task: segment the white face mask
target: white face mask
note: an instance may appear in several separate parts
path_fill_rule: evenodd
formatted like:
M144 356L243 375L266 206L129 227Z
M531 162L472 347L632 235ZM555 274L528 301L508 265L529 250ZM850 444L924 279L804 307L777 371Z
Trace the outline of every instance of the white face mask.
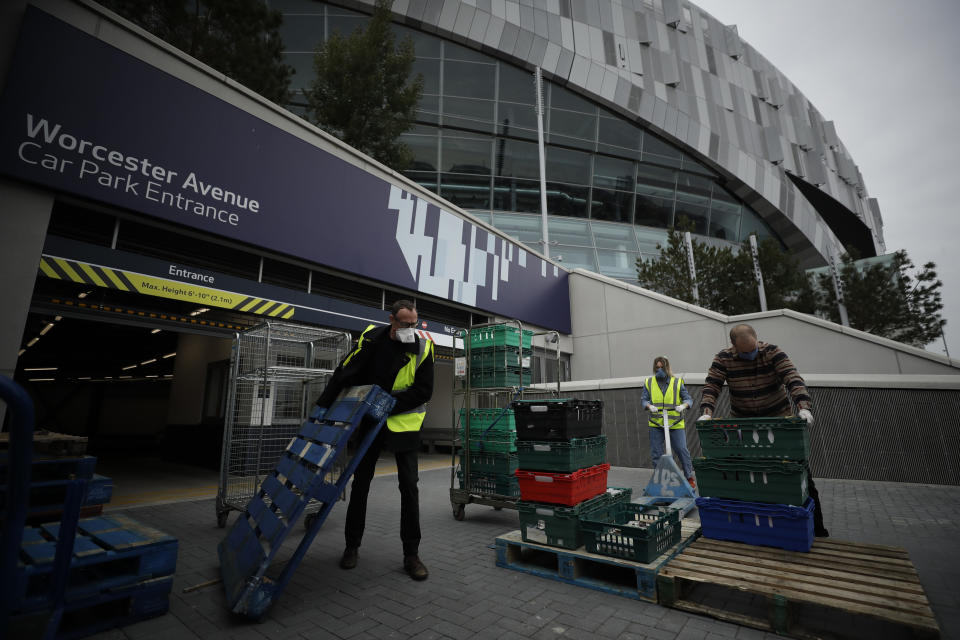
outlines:
M400 342L405 343L411 343L415 342L415 330L412 328L397 328L395 333L396 337Z

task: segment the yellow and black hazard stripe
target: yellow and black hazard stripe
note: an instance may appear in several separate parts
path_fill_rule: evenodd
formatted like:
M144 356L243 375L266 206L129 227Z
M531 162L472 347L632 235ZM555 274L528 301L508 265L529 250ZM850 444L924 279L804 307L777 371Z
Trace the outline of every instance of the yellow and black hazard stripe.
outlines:
M56 257L42 256L39 267L42 273L48 277L101 287L133 292L138 291L123 271Z
M295 306L265 299L251 297L247 297L231 308L235 311L260 315L265 315L269 317L277 317L285 319L292 317L295 311Z
M177 299L261 316L288 319L295 315L296 307L290 304L202 286L150 276L58 257L43 255L38 268L44 276L82 284L160 297Z

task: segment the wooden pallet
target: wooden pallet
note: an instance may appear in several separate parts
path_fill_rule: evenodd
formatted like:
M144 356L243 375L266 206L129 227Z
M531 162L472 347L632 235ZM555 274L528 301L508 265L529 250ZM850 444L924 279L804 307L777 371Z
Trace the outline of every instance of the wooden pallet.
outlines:
M685 520L681 522L681 540L650 563L641 563L588 552L582 547L572 550L524 541L519 529L496 538L496 565L502 567L597 590L651 602L657 602L656 577L659 570L673 557L700 535L699 523Z
M939 629L917 574L904 548L856 543L817 538L809 553L701 538L672 559L659 573L657 581L660 604L798 638L894 637L894 633L904 633L906 637L939 638Z

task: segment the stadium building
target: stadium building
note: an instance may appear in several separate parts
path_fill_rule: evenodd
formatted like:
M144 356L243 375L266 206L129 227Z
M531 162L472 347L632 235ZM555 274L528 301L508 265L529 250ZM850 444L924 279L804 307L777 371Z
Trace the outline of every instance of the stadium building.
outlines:
M216 467L230 389L234 335L269 320L358 333L371 323L382 323L393 299L415 298L422 322L418 330L438 345L436 389L424 428L450 435L459 329L496 319L513 319L557 337L533 342L533 381L578 381L568 392L603 398L611 464L642 467L650 458L637 437L639 386L654 356L667 353L696 396L712 354L725 345L731 324L748 321L790 353L822 403L822 433L840 433L839 425L894 424L889 414L844 419L845 410L906 411L929 431L945 423L939 409L960 390L955 360L781 309L731 318L633 286L635 260L654 255L669 226L685 217L705 242L738 245L751 233L774 238L808 267L819 267L848 245L867 257L884 253L881 215L832 124L780 73L727 26L681 0L395 0L395 31L413 39L425 87L414 128L404 136L417 160L404 175L389 169L305 121L302 91L286 107L269 101L89 0L25 0L0 3L0 300L0 372L24 384L36 402L38 427L88 436L101 460L148 452ZM297 91L310 85L313 51L329 34L361 26L373 3L268 0L284 17L282 32ZM853 468L846 453L874 440L854 428L818 448L817 476L880 479L900 451L865 451ZM545 173L550 246L542 245L533 69L544 73ZM959 466L924 454L909 481L960 484ZM906 388L931 397L919 403L886 400ZM941 442L932 431L917 440Z
M568 268L581 267L620 279L635 280L635 258L655 255L666 229L685 216L702 241L739 245L749 234L775 238L810 268L853 245L865 258L883 252L882 219L875 199L870 198L860 172L837 135L835 124L823 116L795 85L737 34L736 27L723 25L696 5L678 0L513 2L436 0L425 2L394 2L396 35L414 39L416 55L415 71L423 75L425 89L417 111L417 126L403 138L417 159L407 177L542 253L536 112L532 70L539 66L544 72L544 113L549 253ZM314 49L332 32L347 34L364 24L372 2L327 3L304 0L270 0L270 6L284 13L282 32L286 60L296 71L291 88L301 96L312 80ZM301 113L305 105L295 97L291 108Z

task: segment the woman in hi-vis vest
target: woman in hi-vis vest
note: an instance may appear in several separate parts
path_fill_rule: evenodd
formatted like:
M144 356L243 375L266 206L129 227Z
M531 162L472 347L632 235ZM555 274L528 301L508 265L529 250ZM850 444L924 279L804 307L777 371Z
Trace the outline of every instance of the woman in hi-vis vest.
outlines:
M691 406L692 399L681 378L673 377L668 358L659 356L654 359L652 368L654 375L645 380L640 404L650 412L649 423L649 432L652 462L654 469L665 451L665 438L663 428L663 406L676 407L667 411L670 424L671 447L680 459L683 472L692 488L696 488L690 454L687 447L682 412Z

